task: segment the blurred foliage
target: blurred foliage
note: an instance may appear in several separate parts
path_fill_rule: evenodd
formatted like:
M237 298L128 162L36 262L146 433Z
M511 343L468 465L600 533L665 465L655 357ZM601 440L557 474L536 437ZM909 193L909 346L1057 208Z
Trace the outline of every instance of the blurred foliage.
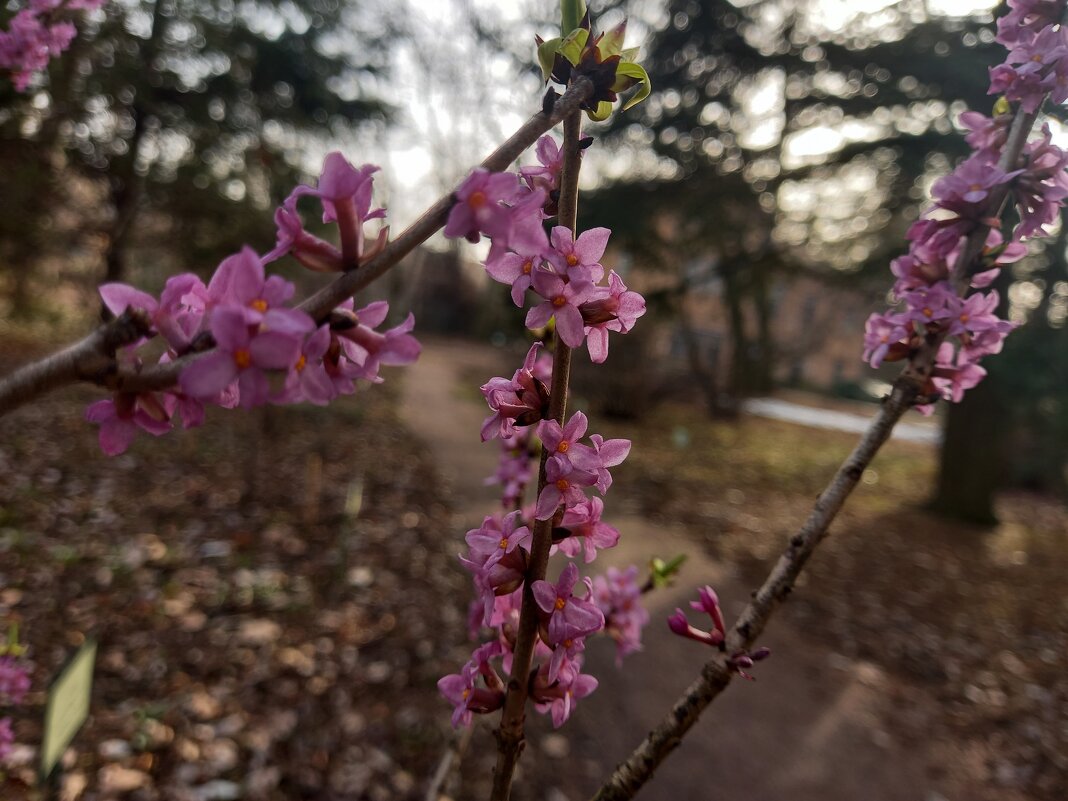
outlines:
M989 113L988 68L1002 59L1005 50L993 42L993 14L980 9L969 17L938 16L927 5L903 0L873 11L815 0L759 0L748 2L673 0L664 7L636 0L595 5L595 16L616 9L644 21L650 33L642 59L652 78L653 94L645 104L613 118L602 134L618 154L606 187L587 198L585 224L612 226L617 241L639 262L677 276L678 295L712 281L723 304L731 362L723 389L736 396L767 390L777 347L770 332L776 304L773 286L798 275L817 276L829 286L853 286L879 307L889 286L888 261L904 250L904 232L925 203L926 184L968 151L953 123L965 107ZM1062 369L1068 283L1064 280L1064 237L1055 246L1041 247L1009 276L1003 289L1014 320L1031 323L1010 339L1005 352L990 369L997 401L950 409L951 418L969 415L966 436L946 438L943 488L956 487L958 499L939 492L939 505L992 518L992 493L1001 480L1065 492L1065 454L1068 450L1068 382ZM978 431L996 429L1004 439L1002 446L976 446Z
M913 2L898 2L873 13L837 9L838 20L815 0L762 0L742 5L722 0L673 0L664 6L631 0L599 4L594 14L626 13L644 24L649 33L641 60L652 78L653 94L645 104L613 118L602 134L618 157L606 169L610 180L586 202L584 224L612 226L616 241L640 262L676 274L683 290L696 274L719 280L731 339L727 393L742 395L768 390L775 356L771 319L775 309L773 285L779 275L814 275L832 284L861 287L875 302L886 289L887 263L902 247L904 232L919 210L924 176L947 166L967 148L949 121L966 107L988 110L987 67L998 59L989 18L958 19L928 16Z
M87 16L70 51L56 61L40 86L21 97L4 88L0 101L0 167L10 177L0 229L14 310L25 312L33 278L50 283L79 271L89 274L86 284L123 277L129 263L163 265L155 280L176 269L210 270L219 259L248 241L265 250L274 242L270 210L303 175L301 159L326 148L327 141L370 121L383 121L388 108L375 95L375 83L387 64L390 23L368 16L368 4L340 3L336 0L262 0L238 4L182 0L109 2L102 12ZM50 270L41 264L50 259L60 262Z

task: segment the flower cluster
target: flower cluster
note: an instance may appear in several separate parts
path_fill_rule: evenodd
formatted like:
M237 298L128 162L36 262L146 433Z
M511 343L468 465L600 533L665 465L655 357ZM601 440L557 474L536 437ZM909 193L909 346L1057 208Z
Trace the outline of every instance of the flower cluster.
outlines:
M289 253L303 264L317 270L340 270L353 266L385 243L384 227L371 248L365 247L364 222L384 216L383 209L370 210L373 166L354 167L338 153L328 155L317 188L298 186L277 212L278 242L276 249L262 258L249 246L222 261L207 284L191 273L169 278L159 298L118 282L99 287L106 307L116 315L133 308L141 312L166 346L159 362L168 362L215 344L210 352L198 354L180 374L178 386L166 391L132 393L120 392L87 408L86 419L100 425L99 439L102 449L111 456L126 451L139 429L157 437L171 430L177 418L185 428L201 425L207 403L227 408L303 402L325 405L338 396L354 393L356 381L380 382L380 365L407 365L417 358L421 348L410 333L415 323L411 315L400 325L384 332L376 330L388 315L388 304L379 300L357 310L349 298L321 324L301 310L286 306L295 294L295 285L276 275L266 276L265 265ZM315 196L322 204L324 221L338 224L341 249L305 232L295 205L302 196ZM146 340L133 344L124 357L138 367L142 358L136 351Z
M724 650L727 634L724 620L717 595L713 589L707 585L698 590L699 600L690 602L691 608L707 613L711 619L713 627L709 630L698 629L689 623L682 609L676 609L675 613L668 618L668 625L672 632L680 636ZM738 650L732 653L726 660L726 667L747 680L755 680L746 670L753 667L755 663L764 660L772 654L769 648L761 647L752 651Z
M102 6L105 0L31 0L10 19L8 30L0 30L0 69L9 71L16 91L25 92L35 75L46 68L50 60L66 50L77 33L76 28L68 18L70 12L94 10Z
M30 688L29 666L21 657L25 649L17 644L17 635L13 629L6 639L0 642L0 707L17 705L22 703ZM14 734L10 717L0 717L0 763L7 757L14 743Z
M503 509L466 534L467 552L460 561L472 574L477 596L469 621L475 637L484 625L495 630L495 639L477 648L461 671L439 680L440 692L454 705L453 724L468 724L473 714L500 709L505 697L505 683L492 665L499 659L503 670L511 672L535 525L551 525L552 552L593 562L599 550L615 546L620 532L602 520L604 505L600 497L586 495L591 486L603 496L613 481L608 469L621 463L629 453L630 441L586 434L588 420L581 411L562 424L549 417L552 358L538 341L511 378L494 377L480 388L491 413L482 426L481 439L500 438L503 458L490 482L502 485ZM611 272L607 285L598 286L606 271L599 262L609 238L608 229L593 229L574 239L569 228L558 226L547 236L542 222L556 212L561 159L559 147L551 137L542 137L536 150L541 166L523 168L518 176L477 171L460 186L444 232L476 241L486 234L492 242L485 269L494 279L510 285L513 302L522 307L528 288L542 299L528 313L526 326L537 329L556 317L556 335L572 349L587 341L594 362L607 358L607 331L628 332L645 309L644 300ZM639 603L642 590L636 583L637 568L581 580L577 564L568 561L555 583L536 579L529 587L537 606L538 629L529 694L537 710L550 715L555 726L563 725L577 701L597 688L597 680L581 671L586 638L603 630L616 640L619 657L640 649L640 633L649 617ZM539 441L546 454L544 479L534 506L524 506L526 491L533 480Z
M645 310L645 301L639 293L630 290L613 270L602 285L606 273L600 262L611 233L607 228L594 228L575 237L566 226L555 226L547 237L542 223L554 210L561 160L559 148L551 136L540 139L537 150L541 167L522 168L520 175L477 170L460 185L445 230L446 236L463 237L477 243L483 234L491 238L491 249L485 264L489 276L510 286L513 303L522 308L527 290L531 290L541 299L527 312L526 327L536 330L555 318L556 330L563 342L573 349L586 344L593 362L602 364L608 356L608 332L628 333Z
M996 290L962 295L957 288L963 284L976 291L989 287L1002 267L1027 255L1026 239L1046 234L1068 193L1068 154L1052 143L1049 127L1043 127L1040 137L1024 145L1020 167L1006 171L1000 164L1013 115L1007 101L1016 101L1025 112L1035 112L1048 94L1057 104L1068 97L1068 29L1059 23L1065 3L1046 0L1009 0L1010 12L999 21L997 39L1011 50L1005 63L991 69L991 93L1004 95L992 119L976 112L965 112L960 119L974 153L932 187L933 206L908 230L909 252L892 263L895 296L905 308L868 317L863 358L877 368L882 362L907 358L925 341L939 343L935 363L920 410L930 414L930 401L939 397L956 402L987 373L978 363L983 356L999 352L1014 324L997 316L1000 299ZM1006 241L998 229L1002 201L1008 196L1019 220ZM983 236L982 252L970 263L958 264L970 240Z
M605 574L593 578L594 601L603 613L605 620L605 631L617 644L617 664L621 664L622 657L641 649L641 631L649 620L649 613L640 603L643 588L637 583L638 569L635 565L622 571L610 566Z

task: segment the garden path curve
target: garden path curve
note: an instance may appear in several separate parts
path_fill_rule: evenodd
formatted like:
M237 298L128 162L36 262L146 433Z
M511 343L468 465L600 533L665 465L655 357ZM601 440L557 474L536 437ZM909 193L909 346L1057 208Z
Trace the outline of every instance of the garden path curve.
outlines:
M886 729L887 683L894 680L874 665L835 655L778 619L770 625L760 643L771 647L774 656L757 667L758 682L734 681L638 796L641 801L678 801L743 798L747 801L936 801L927 772L931 760L922 743L902 742ZM730 620L752 591L733 576L730 566L712 561L684 531L636 516L607 518L622 531L620 547L604 554L606 564L644 564L654 555L690 554L677 586L648 597L652 622L646 631L644 651L629 658L622 671L616 669L610 649L590 647L587 667L600 681L600 689L582 702L576 715L560 732L566 740L535 721L529 743L553 769L537 776L538 797L551 801L585 801L612 767L625 757L696 675L705 655L700 647L672 636L663 622L676 606L685 606L698 585L709 583L718 590ZM457 541L495 507L496 489L480 483L496 465L496 443L480 444L477 432L486 413L475 388L464 385L465 375L506 375L513 371L511 354L466 341L425 339L422 358L403 373L402 415L406 423L424 436L456 504L452 524Z

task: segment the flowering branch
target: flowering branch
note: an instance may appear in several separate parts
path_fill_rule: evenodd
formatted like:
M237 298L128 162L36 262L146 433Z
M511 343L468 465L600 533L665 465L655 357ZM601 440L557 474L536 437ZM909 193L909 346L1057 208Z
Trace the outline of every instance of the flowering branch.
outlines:
M505 801L509 798L514 770L524 743L523 732L531 663L538 636L539 608L532 589L535 581L544 579L552 541L553 515L535 521L529 564L526 574L519 626L511 671L498 734L498 756L491 801ZM577 218L578 177L581 162L581 114L577 111L564 118L563 162L561 167L558 221L575 235ZM550 394L548 417L563 426L566 408L572 350L558 334L556 338ZM539 496L546 485L546 469L549 453L547 448L542 449L538 486Z
M773 612L791 593L797 578L857 483L904 413L919 402L929 403L932 381L944 360L943 349L946 338L956 332L949 323L928 325L921 337L896 345L908 361L877 416L817 500L807 519L790 539L785 551L725 637L691 630L679 611L677 620L668 621L676 632L718 647L717 655L704 665L699 677L676 702L671 710L599 789L592 801L622 801L633 797L696 721L702 712L728 685L742 662L752 663L759 655L746 653L764 629ZM1028 235L1042 230L1040 214L1050 217L1049 206L1058 205L1068 191L1061 193L1063 178L1047 177L1034 153L1045 146L1052 177L1064 168L1061 155L1046 142L1030 149L1027 141L1037 117L1037 110L1050 90L1046 84L1037 101L1026 97L1009 97L1022 101L1007 128L995 168L977 172L976 176L993 173L992 187L970 182L961 192L952 182L962 177L971 159L943 182L939 203L965 217L970 213L973 223L959 240L953 239L942 255L945 261L959 247L943 279L961 298L975 282L977 273L991 268L984 255L1015 184L1010 180L1027 171L1020 166L1036 169L1029 186L1039 186L1047 192L1043 202L1021 209L1021 218L1027 218L1029 209L1038 209L1031 220L1022 219L1016 235ZM914 246L907 272L894 268L895 275L917 279L929 265L919 258L928 254L916 246L917 242L934 250L932 230L939 224L930 219L919 222L920 231L910 233ZM998 33L1002 41L1017 42L1007 21L1029 5L1017 0L1012 13L1001 20ZM879 346L869 320L868 353L875 354ZM965 324L972 313L968 299L959 315ZM963 382L953 378L955 393ZM887 351L883 350L872 361L880 360ZM979 203L985 214L974 213Z
M145 335L145 331L131 329L131 317L124 324L121 319L102 326L85 338L54 355L22 367L0 381L0 416L58 387L80 381L90 381L117 391L133 393L164 389L177 384L179 374L215 343L206 338L200 352L189 354L170 362L140 370L118 366L114 358L115 351ZM358 268L345 273L304 301L299 308L317 321L324 320L336 306L377 279L443 226L456 200L454 192L441 198L418 219L376 255ZM487 170L504 170L543 134L585 103L594 89L589 79L581 78L574 82L549 110L534 115L481 164Z

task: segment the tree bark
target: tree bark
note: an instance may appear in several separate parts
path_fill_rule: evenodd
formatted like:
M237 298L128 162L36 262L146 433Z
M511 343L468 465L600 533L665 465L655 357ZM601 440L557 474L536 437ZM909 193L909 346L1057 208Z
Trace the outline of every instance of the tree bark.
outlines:
M936 494L931 500L930 508L943 516L983 525L994 525L997 521L994 511L994 497L1004 480L1005 448L1005 420L1006 408L998 383L996 372L992 372L977 386L968 391L961 403L949 405L944 432Z

